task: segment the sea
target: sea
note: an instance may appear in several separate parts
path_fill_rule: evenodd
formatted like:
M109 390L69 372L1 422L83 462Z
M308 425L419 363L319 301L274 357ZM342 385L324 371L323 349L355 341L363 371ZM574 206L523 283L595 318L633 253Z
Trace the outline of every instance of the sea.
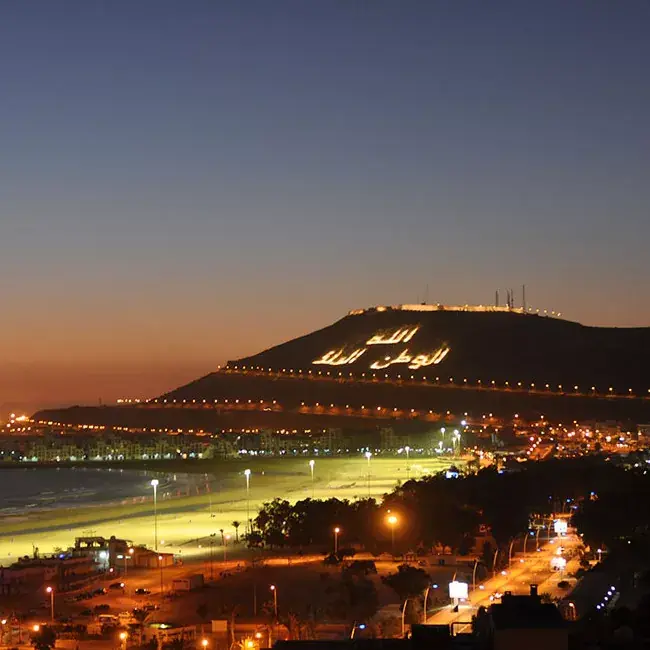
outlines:
M185 493L196 483L205 481L204 475L167 474L142 470L135 470L87 468L26 468L0 470L0 515L24 515L37 511L128 501L136 501L152 497L151 479L155 477L159 480L158 492L160 496L181 491Z

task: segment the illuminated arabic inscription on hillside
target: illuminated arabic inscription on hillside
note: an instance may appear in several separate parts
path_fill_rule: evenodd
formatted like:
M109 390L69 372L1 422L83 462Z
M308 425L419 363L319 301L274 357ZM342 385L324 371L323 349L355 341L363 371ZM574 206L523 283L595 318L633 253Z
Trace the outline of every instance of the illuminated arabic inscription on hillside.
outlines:
M387 332L379 332L366 341L366 345L387 345L401 343L408 343L419 329L419 325L412 327L401 327L393 331Z
M399 364L408 364L408 369L416 370L420 368L438 364L446 357L450 350L450 346L444 345L437 350L427 354L420 354L414 355L410 354L408 350L405 350L397 356L388 356L371 364L370 368L374 370L378 370L387 368L392 365Z
M366 352L366 348L359 348L350 353L346 352L345 348L341 348L329 351L319 358L311 362L315 365L321 365L340 366L353 363L358 359Z

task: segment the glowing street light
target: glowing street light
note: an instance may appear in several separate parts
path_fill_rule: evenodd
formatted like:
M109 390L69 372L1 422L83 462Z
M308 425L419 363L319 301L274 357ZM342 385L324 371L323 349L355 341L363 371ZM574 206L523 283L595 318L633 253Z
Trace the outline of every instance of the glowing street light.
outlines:
M338 536L341 530L339 527L335 527L334 530L334 554L336 555L338 552Z
M410 478L410 467L409 460L410 446L407 445L405 448L406 456L406 474L407 482Z
M270 585L270 590L271 590L273 594L274 604L274 614L276 621L278 617L278 611L277 594L277 590L276 586L274 584Z
M391 529L391 539L392 553L394 556L395 550L395 527L398 522L398 517L392 514L387 517L386 520Z
M309 461L309 465L311 473L311 479L312 495L312 499L314 499L314 470L315 462L313 459Z
M209 643L207 638L203 638L201 641L201 645L203 649L207 648L207 647Z
M158 479L152 479L150 483L153 489L154 513L154 550L157 550L158 544L158 533L157 510L157 488L159 484Z
M46 593L50 594L51 617L51 621L54 622L54 588L50 586L49 585L46 589Z
M369 451L365 451L365 456L367 460L367 487L368 497L370 497L370 460L373 454Z
M160 593L162 594L164 589L163 584L163 557L162 555L158 555L158 559L160 571Z
M244 473L246 481L246 489L247 511L247 529L250 533L250 482L251 470L245 468Z

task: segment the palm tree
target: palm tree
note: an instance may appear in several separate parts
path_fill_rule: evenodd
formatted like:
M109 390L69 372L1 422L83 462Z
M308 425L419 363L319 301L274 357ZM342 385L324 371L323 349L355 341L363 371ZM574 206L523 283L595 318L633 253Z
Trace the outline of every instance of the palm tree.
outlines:
M239 540L238 535L238 528L239 528L241 524L242 523L238 521L234 521L230 524L234 527L235 531L235 541L237 544Z
M144 623L150 613L142 609L133 609L133 616L138 623L139 639L139 644L142 645L142 636Z

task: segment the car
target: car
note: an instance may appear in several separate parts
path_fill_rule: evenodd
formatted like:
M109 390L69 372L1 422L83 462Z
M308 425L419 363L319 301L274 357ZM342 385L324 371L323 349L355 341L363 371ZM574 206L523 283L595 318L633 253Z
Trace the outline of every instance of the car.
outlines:
M93 613L91 609L87 608L85 609L84 609L80 612L80 616L85 617L89 617L93 615Z
M93 610L95 614L105 613L110 611L110 605L106 604L102 604L95 606Z
M150 603L145 605L144 604L143 610L147 612L156 611L160 609L159 605L154 604Z
M145 588L138 588L135 590L135 594L138 595L147 595L151 594L151 591Z
M96 589L91 593L95 596L104 595L107 593L107 589L102 587Z
M124 589L125 585L125 583L121 582L114 582L116 583L111 583L108 588L110 590Z

